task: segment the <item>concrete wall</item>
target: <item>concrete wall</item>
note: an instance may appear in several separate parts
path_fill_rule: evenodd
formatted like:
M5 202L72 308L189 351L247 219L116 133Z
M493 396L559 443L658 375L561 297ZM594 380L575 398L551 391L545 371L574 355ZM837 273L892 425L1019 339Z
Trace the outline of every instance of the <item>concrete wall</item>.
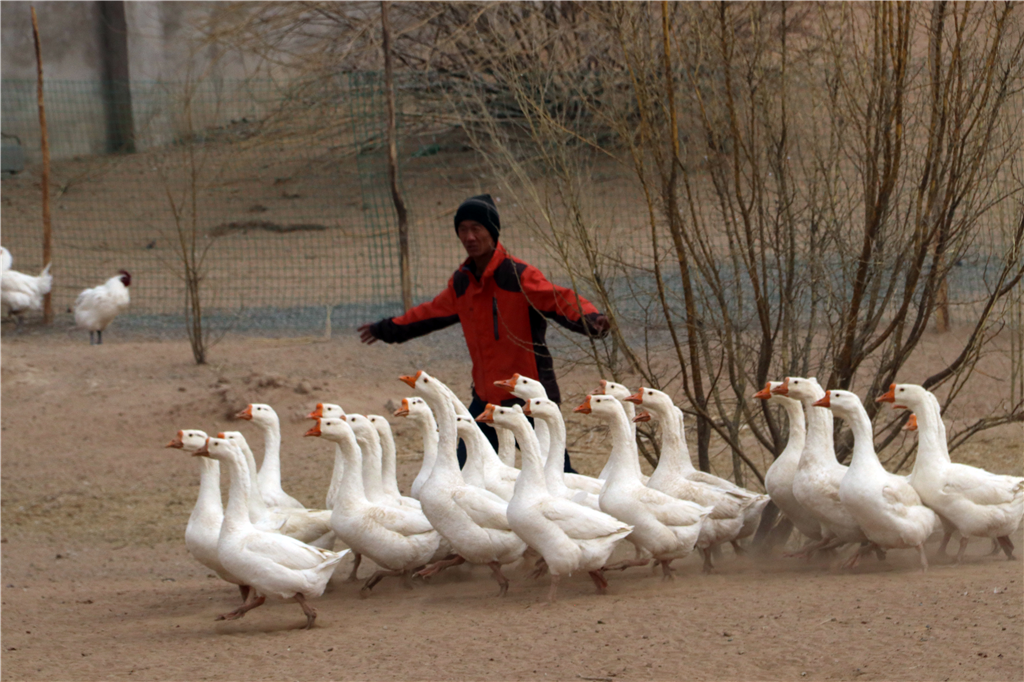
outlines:
M128 76L132 83L132 105L137 148L161 145L187 133L189 126L182 121L182 83L200 81L201 103L194 108L193 127L201 129L240 117L246 109L225 86L244 78L250 68L238 57L224 57L207 48L198 49L195 22L227 9L218 2L124 2L127 32ZM96 2L36 3L46 85L47 119L52 159L106 152L108 138L105 95L101 83L106 72L102 15ZM29 2L0 1L0 75L4 79L2 131L20 138L30 161L38 159L39 132L35 85L36 68Z

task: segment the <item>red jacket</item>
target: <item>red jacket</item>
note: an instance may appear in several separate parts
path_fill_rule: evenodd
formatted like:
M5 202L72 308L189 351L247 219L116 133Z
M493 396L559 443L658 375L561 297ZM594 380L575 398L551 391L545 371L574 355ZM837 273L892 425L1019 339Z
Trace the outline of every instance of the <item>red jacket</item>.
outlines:
M515 373L542 381L552 401L560 402L560 393L555 379L551 356L545 343L546 319L550 319L575 332L603 336L593 325L593 320L599 313L591 303L571 290L551 284L538 269L509 255L498 242L494 255L480 278L474 276L471 262L468 258L451 278L446 289L431 301L412 308L406 314L375 323L370 329L376 337L388 343L402 342L461 322L473 366L472 374L474 394L484 401L498 404L509 399L508 392L494 386L495 381L508 379Z

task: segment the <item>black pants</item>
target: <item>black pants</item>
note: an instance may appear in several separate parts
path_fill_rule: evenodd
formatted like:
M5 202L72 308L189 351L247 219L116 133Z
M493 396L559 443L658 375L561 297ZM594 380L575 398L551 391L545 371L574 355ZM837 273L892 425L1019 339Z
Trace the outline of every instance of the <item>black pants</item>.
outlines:
M498 437L496 431L490 424L477 423L496 451L498 450ZM470 414L475 418L484 412L487 404L474 394L472 402L468 407ZM457 455L460 469L464 467L466 460L466 447L464 442L460 439L457 451ZM565 449L564 462L564 473L578 473L572 468L568 451ZM524 401L518 398L512 398L502 402L501 406L510 407L514 405L523 405ZM532 426L534 419L528 418Z

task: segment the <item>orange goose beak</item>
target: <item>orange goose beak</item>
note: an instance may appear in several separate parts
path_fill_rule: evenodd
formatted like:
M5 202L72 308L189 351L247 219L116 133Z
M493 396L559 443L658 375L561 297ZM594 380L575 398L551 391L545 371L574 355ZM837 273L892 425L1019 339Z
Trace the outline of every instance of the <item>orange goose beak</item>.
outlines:
M311 413L310 412L307 416L308 419L320 419L323 415L323 404L318 402L315 408Z
M891 383L889 389L887 392L877 398L876 399L876 403L887 402L891 403L895 403L895 391L896 383Z
M490 403L488 403L485 408L484 412L479 415L475 420L477 422L490 424L494 422L493 421L494 410L496 406Z
M592 412L591 405L591 397L592 396L588 395L583 403L574 409L573 412L576 413L590 414Z
M635 415L632 421L638 423L649 422L652 418L649 412L646 411L642 411Z
M770 389L772 394L777 395L787 396L789 389L789 377L786 377L781 384L773 389Z
M907 422L902 430L907 431L914 431L918 430L917 418L915 414L911 414Z
M825 396L814 403L813 402L813 406L823 407L826 408L830 407L830 391L826 391Z
M641 405L643 401L643 388L641 387L636 394L631 395L625 398L625 401L632 403L636 405Z
M235 416L236 419L252 420L252 405L250 404L243 410L237 413Z
M519 373L515 373L512 378L504 380L496 381L494 383L495 386L502 388L511 393L513 392L516 384L521 375Z
M415 375L411 376L408 375L400 376L399 379L404 382L411 387L415 388L415 383L421 374L423 370L419 370Z
M595 390L591 395L605 395L606 393L607 380L602 379L599 383L600 385L599 389Z
M304 437L321 436L320 421L318 417L317 423L304 433Z
M394 411L393 416L400 417L405 417L409 415L409 404L407 398L403 398L401 407Z
M772 394L770 382L766 382L765 387L761 390L754 394L752 397L756 399L766 400L770 399Z
M193 453L193 456L209 456L209 452L208 448L209 442L209 438L204 442L204 443L198 450Z
M523 414L527 416L532 416L532 413L530 407L530 403L528 400L524 405L522 409L523 409Z
M177 436L168 443L164 448L176 448L180 449L183 448L183 431L179 429Z

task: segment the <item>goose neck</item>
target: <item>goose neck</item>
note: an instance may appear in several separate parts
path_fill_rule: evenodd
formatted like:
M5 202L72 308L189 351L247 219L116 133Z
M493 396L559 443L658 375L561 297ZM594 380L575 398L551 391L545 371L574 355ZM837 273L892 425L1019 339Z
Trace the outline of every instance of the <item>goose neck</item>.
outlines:
M547 456L543 457L538 449L538 457L542 463L544 479L547 487L552 493L562 493L567 486L564 477L564 457L566 437L565 425L560 413L554 414L543 413L535 417L534 426L535 432L542 423L549 435ZM537 441L540 446L540 439L538 434ZM525 456L524 458L524 471L525 469Z
M652 401L649 406L649 410L656 413L661 424L662 430L662 446L658 464L655 473L651 476L681 475L686 473L693 468L685 440L682 435L678 417L674 407L663 405L656 401Z
M350 433L342 433L332 439L336 445L335 458L335 472L342 472L338 488L338 493L334 502L335 508L345 508L360 503L364 503L368 501L364 485L364 480L362 466L362 454L355 437Z
M382 483L387 493L391 496L396 498L401 496L397 483L396 452L396 447L392 434L386 429L379 432L382 452Z
M926 401L914 411L918 421L918 438L917 453L914 468L915 472L920 467L925 467L940 464L947 464L951 462L947 446L945 427L941 417L941 411L936 401Z
M858 405L856 409L840 414L840 417L846 420L850 427L854 438L854 446L850 466L851 470L859 470L863 471L882 468L873 447L873 431L870 420L862 405Z
M638 457L635 440L631 438L631 429L626 417L624 410L613 410L606 416L612 445L609 461L610 467L608 481L610 482L616 479L637 480L635 465L633 461Z
M521 497L530 493L537 494L546 490L545 477L545 464L542 459L538 441L534 430L525 418L515 420L509 429L514 435L518 443L522 458L522 469L516 480L514 488L514 495Z
M424 399L432 409L438 428L437 456L429 479L443 480L447 483L451 484L459 482L462 478L457 459L457 446L458 440L454 405L444 396L437 396L432 393L424 391L423 395Z
M807 432L807 427L802 404L798 401L786 399L782 403L788 418L788 437L787 444L778 459L798 458L805 447Z
M264 435L264 458L258 473L259 479L271 481L280 482L280 447L281 443L280 426L276 420L260 422Z
M199 460L200 470L200 487L192 517L196 517L204 514L223 515L223 505L220 484L220 465L217 460L206 457L195 457Z
M830 459L835 460L833 436L833 415L830 409L812 405L825 394L822 391L822 395L811 399L802 400L806 410L807 434L805 441L805 446L801 455L802 459L808 458L808 462L825 463Z
M222 526L222 537L225 532L240 531L251 529L253 525L249 515L248 500L250 493L248 476L242 465L243 459L240 453L231 455L222 460L229 476L228 501Z

